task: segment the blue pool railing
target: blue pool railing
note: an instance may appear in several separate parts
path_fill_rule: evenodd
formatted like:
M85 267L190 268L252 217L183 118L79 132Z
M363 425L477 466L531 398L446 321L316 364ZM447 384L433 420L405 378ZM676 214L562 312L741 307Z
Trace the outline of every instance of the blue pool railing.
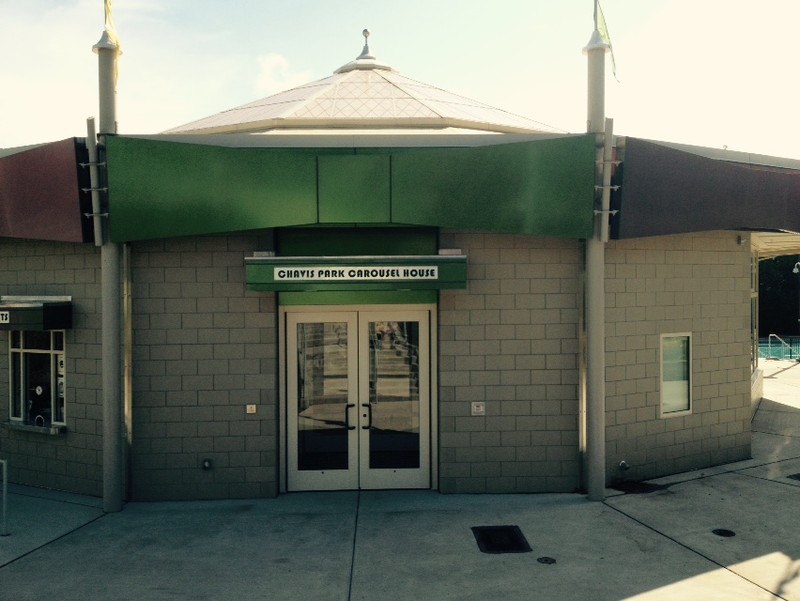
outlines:
M759 341L759 358L766 359L793 360L800 360L800 337L794 336L779 336L775 334L770 334L768 338L761 338Z

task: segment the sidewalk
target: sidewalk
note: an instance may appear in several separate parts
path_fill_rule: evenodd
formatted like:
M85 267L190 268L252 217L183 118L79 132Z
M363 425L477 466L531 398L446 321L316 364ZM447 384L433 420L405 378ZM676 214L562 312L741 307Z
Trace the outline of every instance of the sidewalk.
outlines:
M581 495L443 495L427 491L354 492L289 494L270 500L176 503L131 503L119 514L103 514L98 500L15 487L10 495L9 536L0 538L0 600L46 599L339 600L608 600L800 600L800 480L787 477L800 473L800 432L794 425L800 410L800 363L765 361L765 399L758 407L753 424L754 459L653 481L665 488L648 494L620 494L610 490L606 503L587 502ZM479 551L470 527L488 525L519 525L533 551L529 553L488 555ZM732 530L732 538L714 534L714 529Z

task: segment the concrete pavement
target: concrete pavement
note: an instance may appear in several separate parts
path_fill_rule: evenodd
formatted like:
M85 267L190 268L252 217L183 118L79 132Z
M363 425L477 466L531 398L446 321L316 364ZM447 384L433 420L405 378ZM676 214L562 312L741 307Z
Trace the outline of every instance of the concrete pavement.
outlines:
M14 486L9 497L9 536L0 538L0 599L31 599L354 600L623 600L800 600L800 480L789 477L800 473L800 362L763 362L766 399L759 404L753 422L753 460L654 480L664 488L647 494L621 494L610 490L606 503L587 502L581 495L443 495L428 491L351 492L289 494L270 500L176 503L129 503L121 513L103 514L99 500ZM489 555L479 552L471 526L518 524L533 549L530 553ZM720 528L736 533L728 537L713 533Z

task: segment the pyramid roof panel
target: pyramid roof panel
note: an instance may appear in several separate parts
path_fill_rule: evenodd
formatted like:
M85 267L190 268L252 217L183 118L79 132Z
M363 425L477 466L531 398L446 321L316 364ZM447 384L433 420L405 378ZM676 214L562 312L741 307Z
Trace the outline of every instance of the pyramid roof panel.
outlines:
M469 130L508 133L554 133L558 130L537 122L406 77L372 57L366 45L361 56L340 68L331 76L167 130L166 134L263 133L273 130L327 128L369 129L386 127L424 129L459 128Z

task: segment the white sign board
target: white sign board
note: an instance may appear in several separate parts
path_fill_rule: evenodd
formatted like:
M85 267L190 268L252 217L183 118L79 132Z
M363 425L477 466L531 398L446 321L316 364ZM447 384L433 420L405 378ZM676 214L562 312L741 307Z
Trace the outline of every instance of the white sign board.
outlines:
M301 281L305 282L312 281L398 281L421 280L438 280L438 266L300 266L295 267L275 267L273 273L274 281L279 282Z
M8 311L0 311L0 324L9 324L10 322L10 312Z

